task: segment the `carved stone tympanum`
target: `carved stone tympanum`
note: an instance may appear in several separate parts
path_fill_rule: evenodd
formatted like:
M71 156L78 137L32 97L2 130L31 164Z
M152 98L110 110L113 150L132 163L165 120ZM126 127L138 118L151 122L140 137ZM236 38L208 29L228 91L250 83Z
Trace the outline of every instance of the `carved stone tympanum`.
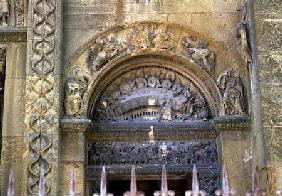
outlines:
M243 91L243 85L239 76L231 69L224 71L218 78L217 84L222 93L222 98L223 96L222 103L222 115L241 115L245 113L245 107Z
M108 87L97 106L93 114L95 120L102 121L172 121L201 120L208 118L209 114L208 105L199 90L190 82L185 80L180 76L175 73L157 68L146 68L139 72L138 76L135 76L133 72L125 74L126 80L118 80L112 83L117 87Z

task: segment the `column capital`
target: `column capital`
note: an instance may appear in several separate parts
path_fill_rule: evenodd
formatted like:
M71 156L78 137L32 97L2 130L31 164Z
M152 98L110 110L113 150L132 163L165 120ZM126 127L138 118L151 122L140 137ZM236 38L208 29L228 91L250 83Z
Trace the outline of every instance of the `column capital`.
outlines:
M62 119L61 119L60 123L62 130L62 131L67 132L84 132L92 125L92 121L90 119L84 118L64 118Z

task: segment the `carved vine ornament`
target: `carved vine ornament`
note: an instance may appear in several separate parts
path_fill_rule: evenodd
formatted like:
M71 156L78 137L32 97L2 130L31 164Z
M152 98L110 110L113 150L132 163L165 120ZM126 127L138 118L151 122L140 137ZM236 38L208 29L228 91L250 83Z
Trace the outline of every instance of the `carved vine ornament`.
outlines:
M85 94L89 90L91 83L107 64L120 57L126 55L134 55L143 51L147 51L168 52L173 55L179 56L196 65L201 69L212 75L215 69L216 61L216 54L209 46L208 42L204 39L198 37L191 33L182 33L179 37L179 32L170 26L164 24L147 23L138 25L116 32L108 33L95 39L92 44L88 46L80 56L66 68L67 76L65 98L65 107L66 115L71 116L77 116L81 115L81 109ZM145 119L164 120L184 120L207 119L209 115L208 106L200 92L191 92L189 88L185 87L180 83L169 78L161 78L157 76L149 76L145 74L124 82L116 91L111 94L107 94L107 98L101 98L99 105L95 110L96 116L98 121L108 121ZM218 87L221 92L222 100L221 115L240 115L245 113L245 106L243 92L243 86L240 79L233 70L225 71L219 76L218 82ZM138 107L143 109L136 111Z

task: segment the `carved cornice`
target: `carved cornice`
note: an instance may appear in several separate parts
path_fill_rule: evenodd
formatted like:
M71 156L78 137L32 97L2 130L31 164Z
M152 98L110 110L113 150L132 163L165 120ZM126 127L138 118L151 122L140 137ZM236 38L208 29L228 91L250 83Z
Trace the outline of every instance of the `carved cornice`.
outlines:
M27 29L25 28L7 27L0 27L0 42L26 42L27 40Z
M68 132L84 132L90 127L92 123L91 120L83 118L74 118L70 119L64 118L63 120L62 118L60 122L62 130Z
M123 141L146 140L178 140L201 139L213 139L217 137L218 133L217 131L213 129L211 122L203 122L177 123L123 123L94 124L88 133L88 139L93 141Z
M231 116L227 117L223 117L215 119L214 118L213 125L215 128L216 129L220 131L250 131L251 129L251 119L247 116Z

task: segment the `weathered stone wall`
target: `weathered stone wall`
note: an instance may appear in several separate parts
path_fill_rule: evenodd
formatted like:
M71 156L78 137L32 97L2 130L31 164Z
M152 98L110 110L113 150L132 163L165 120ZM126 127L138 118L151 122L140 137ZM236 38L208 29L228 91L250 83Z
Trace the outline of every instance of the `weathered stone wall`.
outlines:
M279 0L257 0L255 4L255 20L257 44L257 55L259 70L259 76L261 85L263 124L264 134L266 147L267 173L269 181L269 195L274 195L275 190L282 187L282 152L281 148L282 144L282 93L282 49L281 51L282 43L282 2Z
M68 60L73 53L87 41L95 35L117 25L139 21L158 21L174 23L189 27L194 30L211 36L217 41L224 42L231 51L236 49L235 39L236 27L242 16L242 10L245 0L240 0L236 1L230 0L225 1L219 0L172 0L109 0L105 1L99 0L64 0L64 59Z

